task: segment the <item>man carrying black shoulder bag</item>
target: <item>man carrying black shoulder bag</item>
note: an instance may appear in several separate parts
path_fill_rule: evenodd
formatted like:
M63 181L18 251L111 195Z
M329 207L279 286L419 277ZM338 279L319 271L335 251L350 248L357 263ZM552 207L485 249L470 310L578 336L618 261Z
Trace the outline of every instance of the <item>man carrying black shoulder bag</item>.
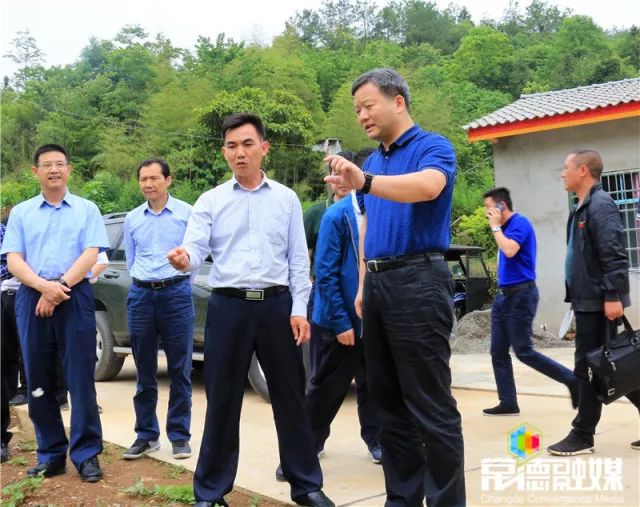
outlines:
M628 258L623 242L623 229L618 207L608 193L603 190L599 180L604 166L600 156L595 150L578 150L567 155L561 175L567 191L576 193L578 204L569 217L567 228L567 251L565 267L567 296L565 301L570 302L576 318L575 359L574 373L581 381L578 413L572 422L572 430L563 440L548 447L548 452L554 455L570 456L594 453L594 434L601 415L602 402L589 382L588 354L602 348L605 343L607 334L614 326L613 321L624 316L624 308L630 306L628 268ZM640 389L625 394L635 407L640 410ZM640 450L640 439L631 443L632 448Z
M606 406L621 397L640 389L640 331L634 331L624 314L620 319L609 323L605 337L605 341L603 345L587 354L589 380L598 398ZM616 335L618 325L624 325L624 331Z

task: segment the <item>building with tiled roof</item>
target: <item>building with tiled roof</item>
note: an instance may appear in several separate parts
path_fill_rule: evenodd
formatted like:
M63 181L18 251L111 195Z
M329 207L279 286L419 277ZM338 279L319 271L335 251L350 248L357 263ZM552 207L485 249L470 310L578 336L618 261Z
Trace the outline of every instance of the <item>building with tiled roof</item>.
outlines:
M489 140L507 136L612 120L640 115L640 77L574 88L535 94L523 94L517 101L472 122L462 127L467 130L470 141Z
M516 101L469 123L463 127L467 131L469 142L491 141L493 147L495 180L496 186L505 186L511 190L515 210L527 216L532 222L536 231L538 245L537 282L540 292L540 301L535 325L556 332L569 305L564 303L564 262L566 251L566 223L573 198L566 193L560 174L567 154L579 148L590 148L600 152L604 162L602 184L618 204L624 227L624 239L629 259L632 307L625 312L635 329L640 328L640 220L637 216L640 204L640 77L623 80L534 94L524 94Z

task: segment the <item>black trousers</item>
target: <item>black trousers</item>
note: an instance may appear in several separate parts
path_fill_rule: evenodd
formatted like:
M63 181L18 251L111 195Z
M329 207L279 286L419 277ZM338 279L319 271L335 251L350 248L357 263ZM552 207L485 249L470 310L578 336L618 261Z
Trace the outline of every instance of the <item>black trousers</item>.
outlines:
M364 286L363 331L369 388L381 425L380 441L383 453L383 466L387 495L386 506L422 507L425 496L429 507L453 507L465 505L464 454L460 414L451 391L450 350L449 341L453 320L453 282L446 263L442 260L426 261L378 273L367 273Z
M596 396L588 381L588 366L586 355L603 344L607 326L615 325L605 317L604 312L575 312L576 325L575 350L575 365L574 372L576 376L586 381L580 384L580 397L577 415L572 422L572 432L587 442L592 443L596 428L601 416L602 404ZM640 410L640 389L625 396Z
M223 504L223 497L232 490L237 470L239 451L239 422L247 375L252 355L255 350L265 375L269 391L278 438L280 460L284 474L291 484L291 497L295 498L322 488L322 474L315 450L309 419L305 407L305 378L301 350L295 343L290 325L291 295L287 292L259 301L251 301L214 294L209 298L205 331L204 376L207 405L204 431L194 479L195 499Z
M355 346L344 346L338 342L335 334L328 329L320 327L321 331L319 339L319 363L316 371L311 379L307 394L306 402L314 436L317 450L323 449L330 432L330 426L345 398L351 385L352 379L356 378L356 390L358 410L362 439L368 445L377 445L379 440L379 429L368 391L365 374L364 354L362 340L356 336Z
M0 360L1 376L1 439L2 443L8 443L12 436L8 429L10 422L10 417L9 400L15 395L15 382L12 378L17 377L17 370L19 362L20 347L15 315L15 291L2 291L1 296L0 323L1 327L0 344L1 362Z

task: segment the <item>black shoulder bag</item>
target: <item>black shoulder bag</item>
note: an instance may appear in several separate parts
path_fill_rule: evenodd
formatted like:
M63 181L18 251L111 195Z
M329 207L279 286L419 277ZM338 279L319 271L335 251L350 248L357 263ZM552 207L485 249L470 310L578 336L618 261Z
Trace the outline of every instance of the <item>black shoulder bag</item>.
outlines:
M588 370L589 379L598 399L607 404L640 388L640 331L634 331L625 316L614 322L609 322L606 329L604 345L592 351L587 354ZM624 330L616 336L617 328L621 322L624 326Z

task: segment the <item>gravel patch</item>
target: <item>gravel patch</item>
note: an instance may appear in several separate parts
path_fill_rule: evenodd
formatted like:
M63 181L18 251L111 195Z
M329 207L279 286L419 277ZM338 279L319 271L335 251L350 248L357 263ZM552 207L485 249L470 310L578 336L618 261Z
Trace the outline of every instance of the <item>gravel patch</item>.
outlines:
M458 321L455 335L452 339L451 346L452 353L462 354L489 353L490 349L491 323L491 309L470 312L464 316ZM573 347L573 342L568 340L561 340L556 336L546 331L540 330L533 330L534 348L543 348Z

